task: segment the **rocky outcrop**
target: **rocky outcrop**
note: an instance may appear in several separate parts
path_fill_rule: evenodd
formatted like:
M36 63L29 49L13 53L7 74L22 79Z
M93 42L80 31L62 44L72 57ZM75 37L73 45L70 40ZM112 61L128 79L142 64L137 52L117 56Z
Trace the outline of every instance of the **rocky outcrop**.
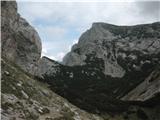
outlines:
M103 59L104 63L104 67L103 72L107 75L109 75L113 77L118 77L120 78L124 76L127 71L131 71L133 69L138 70L136 71L140 70L145 63L158 62L160 58L159 59L160 47L160 22L157 22L157 23L141 25L131 26L117 26L109 24L103 23L94 23L91 28L84 33L82 35L79 40L78 44L75 44L72 48L71 52L70 52L64 57L63 62L66 65L71 66L78 65L82 65L86 64L86 60L88 56L89 55L93 53L98 58L99 58Z
M42 79L44 79L44 76L47 75L53 75L58 73L59 71L60 73L60 67L61 65L57 62L48 58L44 56L39 60L39 62L38 67L36 68L38 68L36 72L35 73L36 76Z
M153 71L143 82L127 94L122 98L122 100L135 101L145 101L152 98L156 95L160 93L160 67L159 67Z
M41 51L42 47L40 38L38 34L32 26L24 19L17 13L17 5L15 1L4 1L2 2L1 3L1 25L2 47L2 57L4 57L20 66L24 70L29 73L34 74L36 67L41 55Z

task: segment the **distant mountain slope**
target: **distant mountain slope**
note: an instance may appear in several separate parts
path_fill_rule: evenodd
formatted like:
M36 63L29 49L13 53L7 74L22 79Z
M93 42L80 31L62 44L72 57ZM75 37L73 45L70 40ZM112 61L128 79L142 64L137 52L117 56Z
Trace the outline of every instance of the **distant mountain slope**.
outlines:
M92 27L90 29L83 33L78 42L78 43L73 46L71 52L68 53L64 58L63 63L70 66L86 64L85 62L87 58L91 56L89 55L94 53L95 57L103 60L104 68L101 70L107 75L109 75L113 77L123 77L126 73L126 72L135 70L136 71L142 70L146 63L147 64L156 64L159 62L160 56L160 22L155 22L157 23L132 26L118 26L105 23L93 23Z
M51 89L60 95L66 98L71 102L83 109L85 109L92 112L112 111L114 112L123 111L127 110L130 105L128 103L118 100L122 97L118 97L122 94L127 95L125 91L131 87L124 83L126 83L128 79L125 82L125 79L113 78L109 76L105 76L98 68L99 67L93 68L92 69L92 64L79 66L71 66L73 67L66 66L56 63L56 71L53 66L55 66L55 62L54 61L47 58L44 58L45 63L53 63L50 68L48 68L49 71L44 74L43 75L43 81L46 82L51 85ZM147 96L147 99L152 98L156 92L157 94L159 90L159 87L157 86L157 88L152 91L150 89L150 96ZM158 84L160 79L157 79L154 85L159 85ZM115 90L113 92L113 89L118 89L119 87L119 91ZM130 99L124 99L128 101ZM135 100L139 100L137 99L132 99ZM52 69L54 69L53 73ZM136 93L139 94L139 92ZM147 85L146 88L147 90Z
M125 100L133 100L144 101L155 96L156 94L160 93L160 66L157 66L157 69L156 69L150 74L149 75L146 79L135 88L127 94L121 99Z
M78 44L74 45L70 53L68 53L64 59L64 65L58 64L58 62L55 68L55 62L46 58L44 60L44 64L50 63L50 66L45 69L41 75L45 81L52 85L53 89L58 93L84 109L88 109L93 111L97 109L103 111L111 110L115 111L125 109L127 105L122 101L118 101L125 96L126 101L130 100L127 96L131 90L137 89L140 84L147 79L148 75L156 70L159 75L160 71L156 68L160 65L160 22L156 22L156 23L140 25L132 26L117 26L109 24L103 23L94 23L91 28L84 33L80 38ZM154 78L158 80L156 80L153 85L152 90L148 89L148 86L143 85L148 93L143 97L143 101L152 98L154 94L159 93L159 83L160 79ZM132 100L137 100L142 99L142 96L136 96L140 92L135 92L132 97L137 99L131 99ZM143 91L143 88L139 87L139 91ZM154 86L158 86L155 90ZM39 68L42 68L40 64Z
M71 51L64 57L63 64L70 66L79 66L77 65L83 66L91 64L93 69L98 67L96 66L102 66L99 70L103 72L106 76L105 80L111 83L107 86L116 96L116 98L120 98L124 95L129 91L134 88L148 77L148 75L156 69L156 67L160 65L160 22L156 22L151 24L146 24L131 26L118 26L105 23L94 23L90 29L83 33L78 42L78 43L73 46ZM147 96L143 99L147 99L152 96ZM149 94L155 94L152 90ZM158 85L159 80L158 78L156 84ZM157 92L159 91L160 87L158 87ZM160 72L158 68L158 75ZM111 90L110 88L111 85Z

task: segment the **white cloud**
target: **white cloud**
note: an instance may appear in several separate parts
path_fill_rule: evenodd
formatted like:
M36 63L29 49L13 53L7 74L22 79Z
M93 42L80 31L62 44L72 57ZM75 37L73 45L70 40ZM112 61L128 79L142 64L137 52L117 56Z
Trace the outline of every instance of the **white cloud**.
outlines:
M42 33L40 34L44 36L41 36L45 38L43 39L47 38L51 38L53 40L60 40L61 39L62 40L65 36L67 33L67 28L62 27L58 26L43 25L37 25L37 31L40 33Z
M46 56L48 55L44 55L53 60L57 60L58 61L54 56L48 56L50 55Z
M74 39L72 43L71 44L70 46L69 44L68 51L70 51L72 47L72 46L78 43L78 39Z
M46 56L51 59L61 62L63 58L65 55L65 53L61 52L56 55L55 56L45 55Z
M73 41L73 44L77 44L78 42L77 38L76 40L75 38Z
M45 48L44 47L42 51L42 55L40 56L44 57L42 56L46 56L51 59L58 61L62 61L63 57L65 56L65 52L60 52L54 55L50 55L49 50L48 50Z
M58 60L62 60L65 55L65 53L63 52L61 52L57 54L56 59Z
M47 49L43 47L42 51L42 55L40 56L45 56L47 53Z
M44 2L42 3L49 2L70 2L68 3L73 2L79 2L77 3L82 2L92 2L90 3L95 2L106 2L106 0L34 0L34 2ZM156 1L154 0L107 0L107 2L133 2L137 1L138 2L143 1L147 2L145 1ZM19 2L33 2L33 0L16 0Z
M53 23L61 21L62 23L63 21L63 26L71 27L73 26L79 28L98 21L105 22L110 22L114 24L130 25L131 24L138 24L142 22L150 22L150 20L144 18L146 17L139 13L143 10L138 6L136 2L125 2L125 0L118 0L118 2L67 2L28 2L21 4L19 4L20 8L19 10L23 13L24 17L28 18L30 21L34 22L37 20L41 20ZM158 9L157 12L158 14Z

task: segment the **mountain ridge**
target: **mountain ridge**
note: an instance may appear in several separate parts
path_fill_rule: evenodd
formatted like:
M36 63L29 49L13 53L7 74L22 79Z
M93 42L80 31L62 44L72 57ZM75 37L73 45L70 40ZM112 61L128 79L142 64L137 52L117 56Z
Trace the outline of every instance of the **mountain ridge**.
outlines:
M102 120L122 120L126 119L133 120L160 120L160 106L158 102L160 99L159 95L160 81L160 29L160 22L150 24L131 26L119 26L103 23L93 23L92 27L84 33L81 36L78 43L72 47L72 50L66 55L62 64L44 56L41 59L41 41L37 33L32 26L17 13L17 6L15 1L3 1L1 5L2 9L2 60L2 111L3 119L7 120L11 119L34 120L38 119L43 120ZM78 107L74 107L72 104L76 105Z

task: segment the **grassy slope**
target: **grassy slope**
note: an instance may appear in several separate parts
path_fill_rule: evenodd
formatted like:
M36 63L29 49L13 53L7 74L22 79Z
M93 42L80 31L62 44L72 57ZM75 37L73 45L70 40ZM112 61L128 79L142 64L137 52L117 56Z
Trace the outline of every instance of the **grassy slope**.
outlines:
M91 114L88 113L72 105L66 100L56 94L52 91L48 89L48 85L44 83L39 82L23 72L19 67L9 62L2 60L2 119L9 118L9 119L28 120L37 120L35 119L42 120L71 120L78 119L78 118L83 120L101 120L101 118L95 115Z

